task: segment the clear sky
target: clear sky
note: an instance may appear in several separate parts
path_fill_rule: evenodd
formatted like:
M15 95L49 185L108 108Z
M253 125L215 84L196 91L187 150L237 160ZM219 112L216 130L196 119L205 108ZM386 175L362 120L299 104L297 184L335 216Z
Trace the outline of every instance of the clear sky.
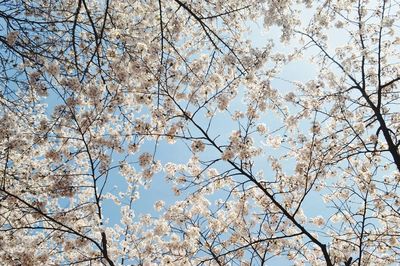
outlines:
M140 199L135 202L133 206L134 211L137 218L144 214L149 213L157 217L157 213L153 208L153 204L158 200L164 200L167 206L177 200L185 197L185 193L178 197L173 194L171 184L164 179L165 174L161 172L155 175L152 180L151 186L147 189L140 187ZM314 67L308 61L294 61L284 67L278 78L272 80L271 84L281 92L288 92L293 89L292 84L285 80L304 82L314 77L316 72ZM191 153L184 143L178 140L175 144L171 145L162 141L157 145L156 159L161 161L164 164L170 161L177 163L186 163ZM279 40L280 31L274 28L267 34L261 25L252 24L251 29L251 38L255 45L259 47L263 47L268 39ZM314 194L309 196L303 205L307 216L314 216L328 211L318 195ZM211 133L215 136L220 135L224 138L230 134L231 130L235 129L235 125L229 120L224 118L222 113L213 123ZM107 187L108 192L125 191L126 184L123 178L119 175L117 171L113 171ZM106 216L109 218L110 224L119 224L119 208L116 208L110 201L106 201L103 205ZM269 265L294 265L284 257L277 257L270 260ZM279 125L275 125L276 119L272 116L263 118L269 128L273 128ZM277 43L274 49L279 52L284 53L293 49L282 44ZM154 143L145 143L140 151L153 153L154 149ZM239 109L242 103L240 97L233 102L233 107ZM260 146L264 144L266 140L258 139ZM206 149L206 153L213 153L212 149ZM262 157L258 163L263 166L263 157ZM305 124L305 129L309 128L310 124ZM276 150L272 150L271 153L276 153ZM266 176L270 174L267 169ZM117 156L113 161L118 161ZM294 165L286 165L289 168ZM207 154L202 154L203 156L207 157ZM218 192L213 198L218 196Z

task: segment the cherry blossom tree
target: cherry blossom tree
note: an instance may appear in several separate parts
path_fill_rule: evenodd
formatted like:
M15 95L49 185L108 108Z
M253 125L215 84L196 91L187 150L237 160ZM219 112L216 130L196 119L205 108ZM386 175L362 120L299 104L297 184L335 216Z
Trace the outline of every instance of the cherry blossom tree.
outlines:
M400 180L400 119L398 82L400 78L399 49L399 2L392 0L279 1L275 0L186 1L176 0L141 1L81 0L12 0L0 2L0 61L0 261L2 265L263 265L288 262L295 265L395 265L400 263L400 201L398 187ZM176 194L173 201L154 195L154 210L139 214L134 208L144 190L161 181ZM300 64L317 69L311 79L297 80L284 73L286 67ZM176 154L182 154L186 159L183 163L174 156L160 156L160 149L166 145ZM118 223L110 223L106 204L111 204L118 217ZM258 45L250 33L261 33L269 38ZM125 185L114 187L118 180Z

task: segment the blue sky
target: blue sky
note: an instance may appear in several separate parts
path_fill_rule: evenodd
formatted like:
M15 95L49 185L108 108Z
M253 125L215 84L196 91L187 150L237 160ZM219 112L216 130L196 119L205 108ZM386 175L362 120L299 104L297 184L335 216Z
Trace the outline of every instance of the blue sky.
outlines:
M137 218L144 214L149 213L157 217L158 213L153 208L153 204L158 200L164 200L167 206L178 199L182 199L185 194L177 198L172 191L172 186L164 178L165 174L161 172L157 174L153 177L151 186L147 189L140 187L140 199L133 203L133 209ZM316 69L308 61L294 61L283 67L282 71L277 78L271 81L272 86L277 89L281 93L286 93L293 89L293 85L285 80L294 81L300 81L304 82L313 78L316 74ZM164 141L159 142L157 148L156 159L161 161L163 165L169 161L186 164L190 154L190 152L184 143L178 140L174 145L168 144ZM279 40L280 31L276 28L272 28L267 34L261 25L254 24L250 26L252 31L250 36L255 46L263 47L268 39ZM226 117L226 114L220 114L214 121L210 133L214 136L221 135L221 139L225 140L232 130L236 129L236 125ZM307 216L314 216L329 212L317 192L307 197L303 207ZM117 170L111 171L109 180L106 187L106 192L113 193L126 190L126 184L124 178L119 175ZM118 224L120 216L119 209L109 200L103 202L103 210L105 215L109 220L109 225ZM267 265L292 265L292 263L283 258L276 257ZM59 101L53 93L47 99L49 113ZM266 122L267 126L272 129L278 121L272 115L260 119ZM153 153L154 149L154 142L146 142L141 148L140 152L146 152ZM293 49L277 42L274 50L285 54ZM214 157L215 150L207 148L205 153L201 157ZM233 107L239 109L243 101L240 97L233 102ZM121 159L117 154L113 159L114 164ZM295 165L288 160L287 169L291 168ZM269 176L268 167L264 167L265 175ZM305 122L304 130L308 129L310 125ZM260 147L264 140L258 139ZM262 158L260 158L259 165L263 165ZM269 151L272 153L283 152L281 151Z
M140 199L133 204L133 207L136 217L140 217L141 214L150 213L155 216L159 215L153 209L154 202L161 199L165 201L167 206L177 200L182 198L185 194L179 197L174 196L171 184L165 181L165 173L159 173L154 176L150 188L146 189L140 186ZM272 80L272 86L276 88L281 92L287 92L293 89L292 84L284 80L297 81L306 81L313 78L316 72L315 68L307 62L303 61L295 61L285 66L277 79ZM161 141L157 148L156 159L160 160L163 164L170 161L177 163L186 163L190 155L190 151L179 139L175 144L171 145ZM217 117L210 132L213 136L221 135L221 139L225 139L236 126L222 114ZM307 216L315 216L319 214L328 212L319 195L315 194L309 196L304 203L304 209ZM262 47L269 38L279 39L279 32L275 27L270 33L266 34L261 26L253 25L251 38L256 46ZM109 202L105 202L103 205L106 215L109 219L111 224L119 223L119 209ZM124 190L126 185L124 179L120 177L114 170L113 177L107 187L112 191ZM289 261L283 257L275 257L267 265L294 265ZM273 128L277 120L272 115L261 119L266 122L268 127ZM141 151L146 151L152 153L154 149L154 143L147 143L142 146ZM282 53L292 49L278 44L274 49ZM202 154L202 157L215 156L213 149L206 149L206 154ZM235 108L239 108L242 103L240 97L233 103ZM309 128L310 124L304 124L306 130ZM263 145L262 139L259 139L259 146ZM286 165L289 170L293 164L291 165ZM278 151L270 151L275 154ZM267 169L265 175L269 174ZM115 157L115 162L119 159ZM262 161L258 164L263 165ZM213 197L217 198L218 194ZM116 190L115 186L119 187ZM259 159L263 160L264 157Z

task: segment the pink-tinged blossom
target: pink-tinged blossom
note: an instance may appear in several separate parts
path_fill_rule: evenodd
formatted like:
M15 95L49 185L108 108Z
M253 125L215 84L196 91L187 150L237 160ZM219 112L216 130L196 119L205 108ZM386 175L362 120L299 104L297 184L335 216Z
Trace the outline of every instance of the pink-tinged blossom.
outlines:
M13 46L14 46L16 42L19 35L19 32L15 31L12 31L8 33L6 37L6 41L8 45Z
M141 167L145 167L149 166L152 162L153 160L153 156L149 153L144 153L139 156L139 164Z

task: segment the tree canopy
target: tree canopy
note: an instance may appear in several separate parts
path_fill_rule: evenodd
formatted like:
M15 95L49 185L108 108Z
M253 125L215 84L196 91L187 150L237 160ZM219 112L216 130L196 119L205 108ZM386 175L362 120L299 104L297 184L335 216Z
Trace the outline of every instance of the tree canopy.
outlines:
M332 0L328 1L294 0L33 0L4 0L0 7L0 265L270 265L276 263L295 265L400 265L400 199L398 186L400 181L400 32L400 3L395 0ZM137 210L140 199L157 184L176 195L168 199L153 193L154 207L143 212Z

